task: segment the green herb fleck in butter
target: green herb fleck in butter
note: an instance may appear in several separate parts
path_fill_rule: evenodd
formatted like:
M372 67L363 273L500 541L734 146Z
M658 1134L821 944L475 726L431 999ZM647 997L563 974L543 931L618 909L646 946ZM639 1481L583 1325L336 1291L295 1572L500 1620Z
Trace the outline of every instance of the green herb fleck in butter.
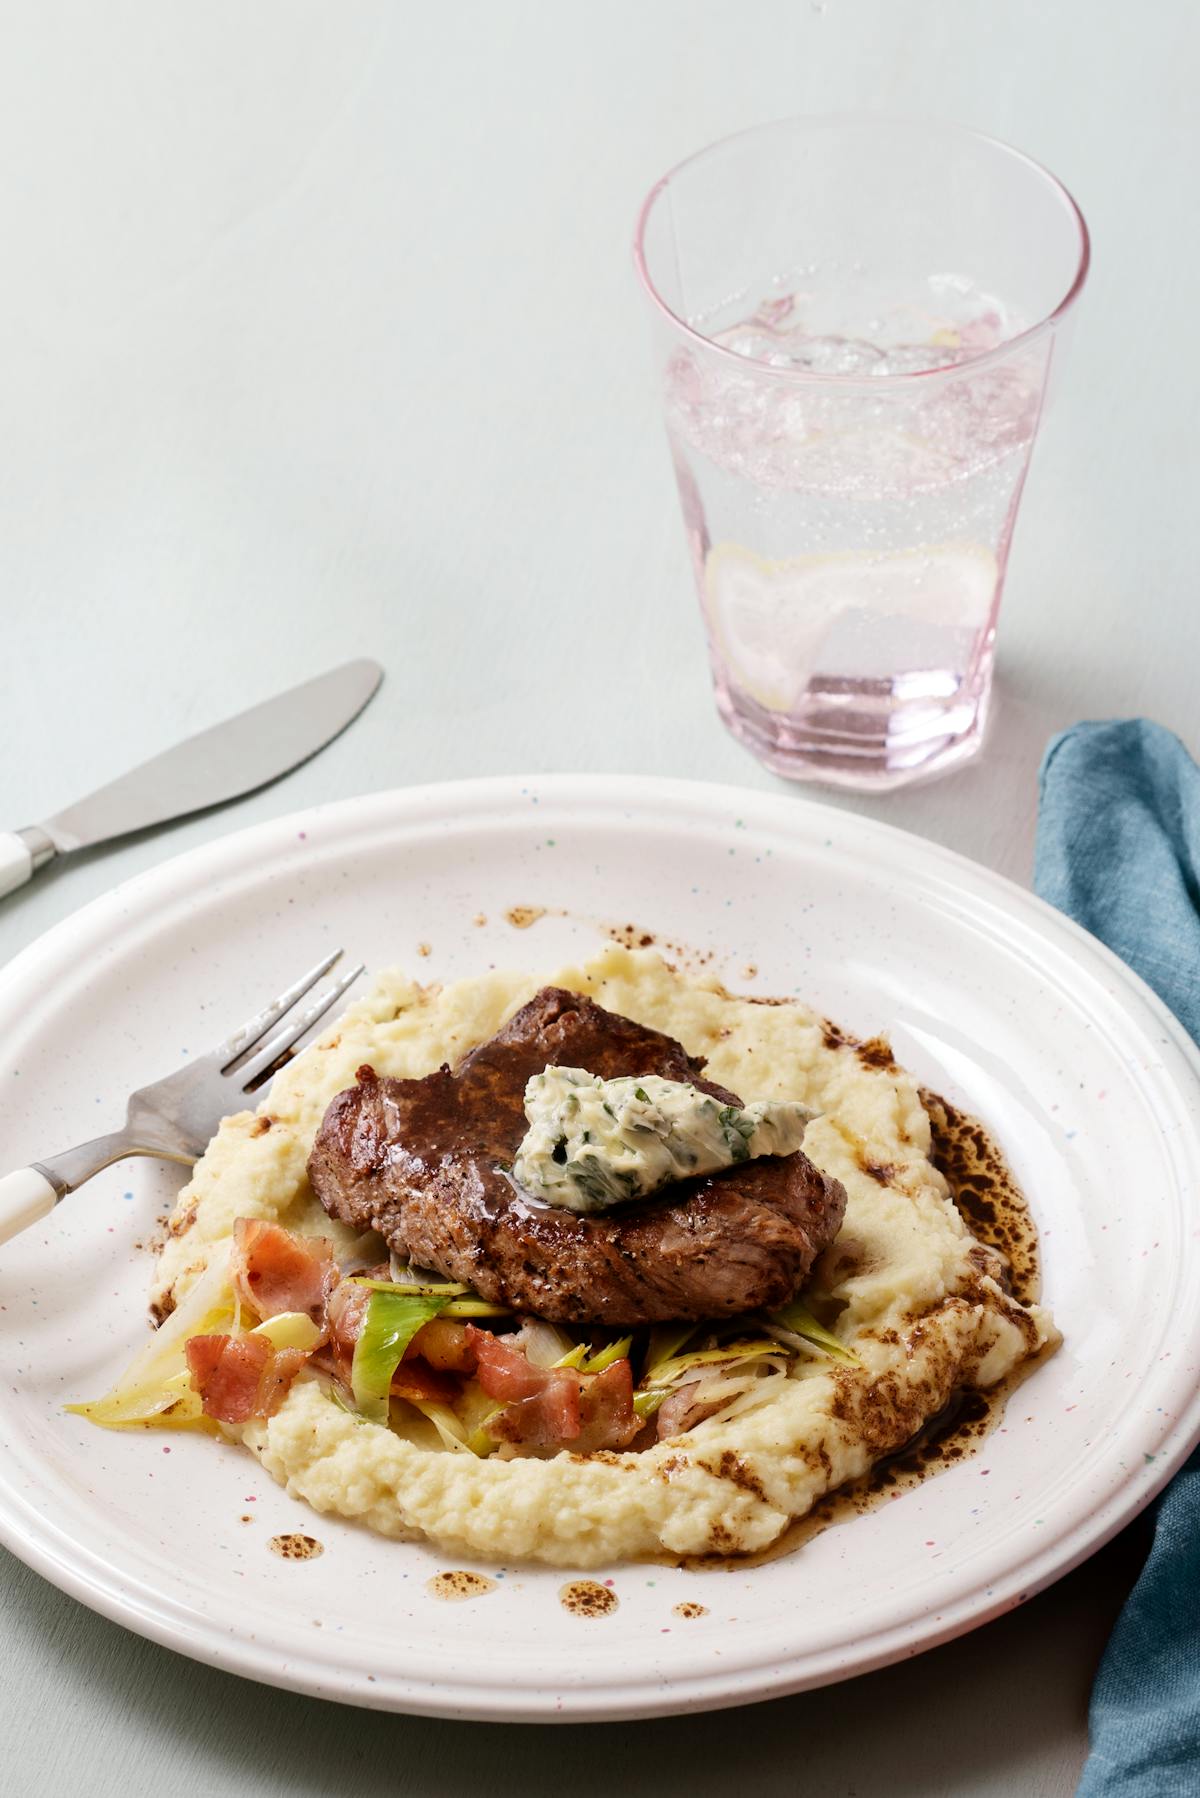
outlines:
M524 1108L529 1127L512 1167L513 1178L531 1197L582 1214L650 1195L675 1180L714 1172L765 1155L787 1156L798 1149L814 1114L797 1102L760 1101L746 1106L728 1105L688 1084L649 1075L604 1079L578 1068L550 1067L527 1082Z

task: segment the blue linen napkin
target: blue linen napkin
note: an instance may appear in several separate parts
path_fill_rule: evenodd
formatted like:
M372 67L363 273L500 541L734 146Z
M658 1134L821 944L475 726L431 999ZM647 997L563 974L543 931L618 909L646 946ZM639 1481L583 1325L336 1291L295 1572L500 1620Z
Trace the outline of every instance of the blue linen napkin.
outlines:
M1145 719L1078 725L1051 740L1041 767L1035 883L1038 893L1102 940L1148 982L1200 1044L1200 770L1177 737ZM1090 1708L1091 1751L1076 1798L1193 1798L1200 1793L1200 1454L1198 1449L1156 1503L1151 1553L1114 1630L1097 1675Z

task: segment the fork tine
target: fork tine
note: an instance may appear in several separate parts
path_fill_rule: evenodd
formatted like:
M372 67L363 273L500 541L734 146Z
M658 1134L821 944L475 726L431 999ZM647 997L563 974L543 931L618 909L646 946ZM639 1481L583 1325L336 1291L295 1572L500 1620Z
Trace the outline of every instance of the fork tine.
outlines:
M234 1076L244 1090L248 1090L327 1012L365 970L365 964L359 964L323 993L297 1017L290 1018L283 1028L248 1061L234 1071Z
M332 967L343 952L339 947L246 1022L218 1047L216 1052L221 1058L222 1071L253 1045Z

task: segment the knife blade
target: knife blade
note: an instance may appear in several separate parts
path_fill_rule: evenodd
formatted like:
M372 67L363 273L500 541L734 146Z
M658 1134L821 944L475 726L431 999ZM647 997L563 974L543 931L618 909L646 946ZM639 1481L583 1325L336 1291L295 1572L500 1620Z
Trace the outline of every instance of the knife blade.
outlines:
M16 888L52 859L243 797L289 772L327 746L359 713L377 690L383 671L375 661L364 658L344 664L188 738L42 822L15 832L0 832L0 896Z

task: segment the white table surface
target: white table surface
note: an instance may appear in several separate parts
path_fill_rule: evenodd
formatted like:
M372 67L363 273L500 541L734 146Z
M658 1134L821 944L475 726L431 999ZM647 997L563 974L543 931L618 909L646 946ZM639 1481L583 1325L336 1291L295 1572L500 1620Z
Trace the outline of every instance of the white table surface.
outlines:
M1135 8L1115 0L742 0L497 0L431 7L412 2L8 0L0 40L0 681L0 823L29 823L183 734L354 653L379 657L388 683L357 726L312 764L243 804L65 866L0 906L0 959L115 882L235 826L362 790L479 772L622 769L776 785L717 725L627 251L634 212L649 182L691 149L746 124L793 112L868 107L955 117L1019 144L1066 179L1089 217L1097 250L1066 380L1036 456L1016 541L1002 626L998 710L984 758L951 780L878 801L827 797L945 842L1023 882L1031 871L1037 761L1050 732L1080 717L1147 712L1198 744L1195 512L1197 490L1195 173L1200 159L1194 80L1200 32L1191 0ZM0 1556L2 1786L9 1795L487 1794L656 1792L854 1795L1068 1794L1085 1754L1085 1698L1098 1654L1145 1543L1136 1529L1025 1609L917 1662L748 1712L617 1727L506 1730L367 1714L242 1683L137 1640Z

